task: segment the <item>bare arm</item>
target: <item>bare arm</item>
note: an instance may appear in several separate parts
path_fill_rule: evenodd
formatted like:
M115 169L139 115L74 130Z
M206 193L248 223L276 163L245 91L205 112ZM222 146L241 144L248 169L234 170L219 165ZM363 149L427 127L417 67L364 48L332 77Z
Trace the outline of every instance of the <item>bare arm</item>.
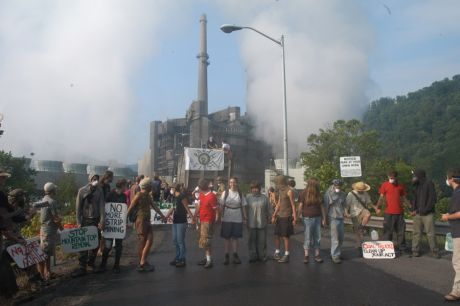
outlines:
M296 211L294 200L294 195L291 189L290 191L289 189L288 194L290 200L292 212L293 222L293 224L296 224L297 220L297 216Z

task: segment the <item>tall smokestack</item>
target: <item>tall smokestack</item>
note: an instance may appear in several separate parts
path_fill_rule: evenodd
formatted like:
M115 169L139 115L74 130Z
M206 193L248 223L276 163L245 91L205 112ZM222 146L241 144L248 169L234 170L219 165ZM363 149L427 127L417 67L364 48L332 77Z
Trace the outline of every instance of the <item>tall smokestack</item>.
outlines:
M208 56L207 51L206 15L204 13L200 19L200 45L199 52L197 56L198 60L198 85L197 100L193 102L187 114L187 119L190 120L190 147L200 147L207 142L209 131L208 106L207 77Z
M208 102L207 79L207 66L209 65L208 60L209 57L207 53L207 30L206 26L207 22L205 13L200 17L200 45L199 54L197 55L198 61L198 92L197 101L201 104L200 111L201 115L208 116Z

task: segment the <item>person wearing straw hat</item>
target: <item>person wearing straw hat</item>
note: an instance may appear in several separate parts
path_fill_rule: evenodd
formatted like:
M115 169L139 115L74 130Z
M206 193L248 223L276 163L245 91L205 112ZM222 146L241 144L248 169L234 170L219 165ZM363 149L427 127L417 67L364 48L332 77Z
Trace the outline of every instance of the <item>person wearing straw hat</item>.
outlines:
M356 235L356 246L360 255L362 255L362 250L361 245L363 241L365 232L365 227L369 221L371 216L368 206L375 208L368 192L371 188L369 185L361 181L353 184L352 187L352 191L349 192L346 199L346 214L352 219L353 225L353 229Z

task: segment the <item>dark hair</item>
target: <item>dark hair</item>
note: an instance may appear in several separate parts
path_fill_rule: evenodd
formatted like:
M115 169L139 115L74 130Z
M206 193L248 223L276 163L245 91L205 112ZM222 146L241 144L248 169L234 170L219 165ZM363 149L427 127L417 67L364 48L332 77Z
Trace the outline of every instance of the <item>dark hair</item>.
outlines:
M182 183L178 183L174 186L175 190L175 191L182 192L180 193L184 192L184 188L185 189L183 184Z
M205 191L209 190L209 181L207 179L203 178L199 180L198 185L199 189L203 191Z
M295 187L296 185L296 184L295 180L292 180L292 179L288 181L288 185L291 187Z
M395 170L390 170L390 172L389 170L387 174L388 176L389 177L395 177L395 179L398 175L398 172Z
M275 192L275 191L274 187L270 187L268 191L271 192Z
M116 188L120 189L124 186L127 186L127 182L126 179L122 178L123 179L119 179L116 183Z
M260 192L261 188L261 184L258 181L254 180L255 181L251 181L250 186L251 189L255 188L259 190Z
M447 172L447 178L451 179L451 178L453 179L455 183L460 184L460 168L450 168Z

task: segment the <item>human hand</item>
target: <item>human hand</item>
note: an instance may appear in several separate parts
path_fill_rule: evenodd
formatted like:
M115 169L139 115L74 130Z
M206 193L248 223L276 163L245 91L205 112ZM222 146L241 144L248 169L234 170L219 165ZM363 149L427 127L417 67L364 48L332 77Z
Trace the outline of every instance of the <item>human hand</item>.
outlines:
M448 221L449 219L448 218L449 214L447 212L446 214L442 214L441 219L443 221Z
M102 222L101 221L98 225L99 230L103 231L105 228L105 224Z
M415 211L413 211L409 214L412 216L416 216L417 212Z
M375 210L377 215L380 215L381 211L381 209L377 208Z
M328 223L326 219L322 219L322 224L325 229L328 225Z

